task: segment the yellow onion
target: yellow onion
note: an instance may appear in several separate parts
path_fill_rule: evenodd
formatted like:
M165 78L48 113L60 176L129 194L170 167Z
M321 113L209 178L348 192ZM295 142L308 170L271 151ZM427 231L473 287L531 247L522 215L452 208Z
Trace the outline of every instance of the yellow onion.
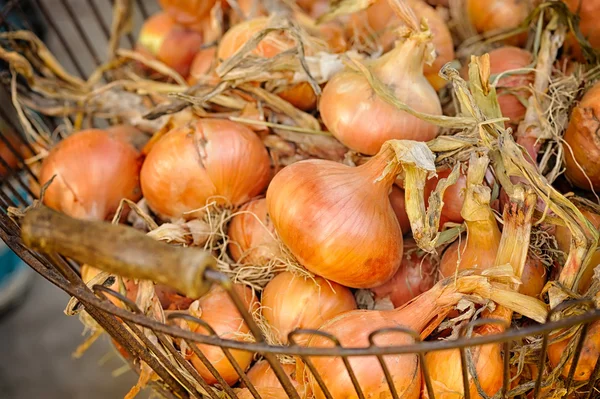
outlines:
M506 124L515 128L523 119L525 115L526 109L521 101L529 97L531 91L526 88L534 82L535 77L534 73L523 74L506 75L499 80L496 86L498 97L498 101L503 116L510 118L510 122ZM530 52L516 47L509 46L506 46L489 51L490 63L490 73L496 75L507 71L531 67L533 62L533 58Z
M262 359L254 364L247 373L247 376L249 380L255 388L277 388L284 389L267 360ZM297 391L302 391L303 387L297 382L295 377L296 373L296 365L287 363L287 364L280 363L280 365L289 377L292 384ZM246 386L242 382L241 386Z
M54 209L76 218L91 220L103 220L113 216L123 198L135 201L141 199L140 180L141 154L131 143L131 139L113 132L91 129L75 133L58 143L51 151L43 163L39 178L42 185L46 184L52 177L56 176L45 193L44 204Z
M444 205L441 212L440 225L441 229L446 222L462 223L464 220L461 214L461 210L464 203L466 186L466 176L461 173L456 183L449 186L444 193L443 199ZM451 174L451 169L446 168L437 171L437 176L429 179L425 186L425 201L427 202L431 194L435 189L440 179L447 178Z
M448 82L438 75L441 67L455 58L454 45L450 31L444 19L437 11L422 0L409 0L408 3L419 20L426 20L433 36L432 41L436 54L435 60L429 65L424 65L423 73L432 86L437 90L445 86ZM379 44L386 51L392 47L397 37L395 30L403 24L395 15L389 4L389 0L378 0L366 10L352 15L349 28L352 35L369 36L375 33Z
M600 322L596 321L589 326L588 330L573 377L574 381L586 381L590 379L600 355ZM572 338L555 343L548 346L547 354L550 362L553 368L557 367L564 352L567 346L570 342ZM571 356L562 369L562 374L566 379L572 366L573 357Z
M201 119L173 129L155 144L145 160L141 173L141 187L149 207L164 217L178 218L205 206L209 200L236 206L241 205L262 192L268 184L270 177L270 160L266 149L256 134L243 125L231 121L214 119Z
M159 0L159 3L162 9L172 18L178 23L193 29L197 29L199 25L202 25L203 20L210 15L210 12L217 2L217 0Z
M320 111L324 124L335 137L351 149L366 154L372 155L377 153L385 141L392 139L427 141L433 139L438 133L438 127L402 111L386 102L374 92L366 77L361 72L347 69L336 74L325 86L320 103ZM419 31L419 25L412 11L404 5L403 15L413 32L403 41L397 44L395 48L378 59L370 62L366 65L380 81L392 89L398 99L417 111L438 116L442 113L440 102L436 92L423 74L423 67L430 54L427 50L431 47L428 31Z
M216 47L210 47L208 48L199 50L192 61L189 74L188 81L191 85L198 83L198 82L209 83L217 82L218 78L214 73L214 68L216 51Z
M234 55L253 35L267 28L269 20L267 17L259 17L254 19L242 22L234 26L224 35L219 44L217 55L218 59L222 61L227 59ZM262 39L251 53L264 58L271 58L281 53L294 47L295 43L293 39L285 32L278 31L269 33ZM298 108L305 110L312 110L316 105L317 97L308 82L300 82L278 93L277 94Z
M510 30L518 27L527 17L534 7L534 0L492 0L488 1L474 0L467 0L466 4L468 17L476 31L483 34L487 33L498 32L505 30ZM505 42L516 45L521 45L525 43L527 39L527 34L522 34L512 37Z
M386 144L379 153L364 164L354 168L331 161L311 159L295 163L286 167L275 176L267 191L267 206L275 228L280 238L304 267L316 274L346 286L356 288L370 288L383 284L394 275L402 260L402 232L388 196L396 175L400 169L399 165L384 175L390 163L394 164L395 152L392 146Z
M200 319L209 324L220 338L240 341L244 341L244 335L249 335L249 329L238 310L224 289L215 284L207 294L198 300L199 309L190 309L193 315L198 315ZM203 353L212 365L230 386L238 382L239 376L220 347L203 344L197 344L198 349ZM248 287L238 284L233 284L234 290L250 313L256 310L258 306L258 302L252 290ZM190 359L193 365L204 380L209 384L218 384L217 380L196 355L191 351ZM232 355L243 370L247 369L252 361L253 353L239 350L230 350ZM200 324L188 322L191 331L198 334L210 335Z
M158 13L147 20L142 27L136 47L137 51L143 54L157 59L173 69L185 78L188 74L193 60L203 42L202 34L192 31L180 26L168 15L164 13Z
M424 292L432 288L436 279L437 264L430 255L418 252L417 247L413 240L405 241L405 254L399 269L393 277L387 282L381 286L372 289L376 301L388 298L392 303L395 308L403 305Z
M233 217L228 228L228 236L230 240L228 247L232 258L237 262L248 264L259 265L267 263L272 259L276 258L281 255L280 243L275 239L275 231L271 221L267 213L267 207L265 198L260 198L251 201L243 206L240 210L238 214Z
M273 332L282 343L288 343L288 334L295 329L316 329L332 318L347 311L357 309L355 299L351 291L345 287L320 277L309 278L298 276L286 271L278 275L268 283L264 290L261 300L263 316L272 328ZM304 335L295 336L296 343L303 345L308 341L309 337Z
M392 208L397 218L401 228L403 234L406 234L411 231L410 221L407 214L406 209L405 192L401 189L394 185L393 184L389 197Z
M566 176L573 185L586 190L600 190L600 140L596 133L600 125L596 116L600 111L600 85L598 82L587 92L573 110L570 119L568 127L564 135L564 147Z

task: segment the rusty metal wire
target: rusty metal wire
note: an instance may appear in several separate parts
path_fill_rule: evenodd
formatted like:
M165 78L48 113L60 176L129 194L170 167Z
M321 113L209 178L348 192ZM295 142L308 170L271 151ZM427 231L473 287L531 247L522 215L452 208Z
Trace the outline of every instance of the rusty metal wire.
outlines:
M37 182L37 177L10 139L16 138L34 154L33 149L12 120L7 109L0 109L0 117L9 129L0 133L0 145L5 145L18 160L15 167L0 156L0 168L7 171L0 181L0 238L31 267L50 282L79 300L85 310L111 337L117 345L125 351L133 368L139 371L141 362L151 367L161 380L152 383L154 388L164 396L171 398L222 398L221 391L230 397L237 398L236 391L227 384L196 344L219 346L253 397L260 399L260 393L249 380L245 370L237 363L230 351L237 350L259 354L267 360L288 396L295 399L300 397L278 360L276 355L289 355L301 360L315 380L325 398L330 399L334 397L326 383L316 370L311 357L336 356L341 358L358 397L362 399L370 395L360 385L348 358L373 356L377 358L393 398L400 399L385 359L385 355L417 354L423 371L424 388L430 399L436 398L425 360L427 352L460 349L465 399L471 398L469 386L472 372L469 367L469 348L495 343L502 345L504 355L503 386L497 397L510 397L510 353L514 343L533 338L541 340L538 362L538 377L531 386L532 398L540 398L543 386L544 370L548 370L546 351L551 339L551 333L581 325L570 371L563 382L567 393L573 382L574 374L589 325L600 320L600 310L592 309L577 316L551 321L550 317L568 306L581 303L565 303L550 313L547 323L518 329L508 329L503 334L469 336L476 326L498 322L493 320L477 320L464 327L461 335L457 340L421 341L418 333L401 327L386 328L369 334L369 347L344 347L336 337L323 331L309 330L297 330L290 333L287 346L269 345L261 330L236 293L227 277L213 270L207 270L204 278L223 287L240 312L254 338L254 342L243 342L220 338L206 322L181 311L169 314L165 323L160 323L144 314L135 303L123 295L103 286L87 287L81 279L77 265L57 254L41 255L30 250L22 244L18 225L8 216L7 207L23 207L31 204L35 196L29 186L30 181ZM77 19L77 13L70 0L60 0L66 20L58 21L44 0L35 0L51 34L56 37L60 48L76 73L83 77L88 73L72 46L71 40L62 29L66 23L78 33L81 42L96 66L102 62L103 49L96 47L87 26ZM102 11L111 7L111 0L88 0L78 2L79 7L88 7L96 25L107 40L109 29ZM185 342L218 382L218 389L209 385L175 346L176 341ZM377 346L374 341L379 334L406 334L413 338L414 343L402 346ZM332 346L324 349L297 345L296 337L304 334L318 335L330 341ZM586 398L598 397L595 390L600 374L600 362L597 363L584 392ZM177 321L185 321L201 325L208 334L197 334L179 327ZM156 0L135 0L136 12L146 19L149 13L146 5ZM20 6L17 1L11 1L1 12L5 13ZM0 15L0 25L10 29L5 15ZM148 339L145 329L153 333L157 340ZM128 41L132 47L135 39L129 34Z

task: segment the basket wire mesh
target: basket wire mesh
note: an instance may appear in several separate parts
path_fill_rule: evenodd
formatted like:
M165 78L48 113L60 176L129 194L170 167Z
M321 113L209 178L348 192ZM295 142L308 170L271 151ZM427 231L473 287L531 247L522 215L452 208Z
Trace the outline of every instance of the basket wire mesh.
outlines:
M57 254L40 254L25 247L21 239L19 225L8 216L8 207L27 207L36 197L30 188L30 181L39 182L17 147L24 146L32 155L36 153L15 118L10 95L10 74L3 64L0 116L0 142L9 150L4 157L0 156L0 170L6 170L0 188L0 238L31 267L50 282L77 299L84 309L128 355L132 367L139 371L141 361L149 366L160 379L151 383L154 389L167 398L220 398L220 392L207 384L198 372L173 344L173 339L183 340L214 376L222 392L233 398L238 397L234 389L227 384L196 344L206 344L220 347L254 398L262 397L230 351L237 350L258 354L266 359L289 397L295 399L300 397L278 360L277 355L293 356L301 360L315 379L326 399L334 397L310 358L318 356L336 356L342 359L359 399L371 396L362 389L348 359L352 357L376 356L386 378L391 398L399 398L384 357L388 355L413 354L418 356L424 379L424 388L431 399L435 396L425 359L425 353L459 348L462 362L464 397L470 399L469 372L466 359L469 348L493 343L502 345L504 355L503 386L497 397L506 398L511 397L509 354L514 343L533 338L542 338L537 363L538 370L548 370L546 352L551 333L575 326L581 326L568 377L564 381L565 392L570 392L576 367L589 326L600 319L600 311L595 309L593 302L585 300L565 302L551 311L546 324L508 330L502 334L471 337L470 333L478 326L499 321L482 318L467 325L458 339L432 342L420 340L418 333L401 327L388 328L370 333L368 347L353 348L343 347L335 337L323 331L297 330L289 333L289 346L268 345L259 327L245 307L225 275L210 269L205 272L205 279L224 288L241 313L253 336L255 342L242 342L220 338L206 322L182 312L169 314L164 324L147 317L131 299L100 284L88 289L81 278L78 264ZM110 21L113 2L106 0L31 0L29 6L39 14L39 22L34 26L25 18L19 18L25 26L16 26L9 16L24 16L27 11L22 1L10 0L0 4L0 31L27 29L45 35L49 47L68 70L84 78L103 62L103 55L110 36ZM374 343L379 334L408 334L415 340L413 345L381 347ZM155 0L135 0L135 27L158 9ZM316 348L297 345L295 338L301 334L316 334L328 339L332 344L330 348ZM590 398L600 397L596 387L600 373L600 362L597 362L590 379L581 391L581 397ZM577 305L589 309L577 316L551 321L553 315L568 307ZM530 398L541 398L544 372L539 372L537 378L529 385ZM177 322L182 320L199 324L210 333L201 335L177 327ZM42 122L54 130L62 121L39 115ZM121 46L133 48L136 38L128 33L122 41ZM152 330L158 341L151 341L142 329ZM8 156L18 158L17 166L9 164ZM115 306L108 298L119 300L123 307Z

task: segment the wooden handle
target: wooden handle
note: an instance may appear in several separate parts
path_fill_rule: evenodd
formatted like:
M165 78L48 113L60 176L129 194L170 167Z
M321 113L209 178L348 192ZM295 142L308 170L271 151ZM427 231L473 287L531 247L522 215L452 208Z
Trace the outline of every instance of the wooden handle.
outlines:
M46 207L40 206L27 211L21 225L23 242L32 249L46 253L57 253L108 272L130 278L149 280L169 286L193 299L197 299L209 290L211 284L204 279L204 270L216 267L216 259L208 252L200 249L177 247L156 241L143 233L130 227L102 222L78 220L57 212Z

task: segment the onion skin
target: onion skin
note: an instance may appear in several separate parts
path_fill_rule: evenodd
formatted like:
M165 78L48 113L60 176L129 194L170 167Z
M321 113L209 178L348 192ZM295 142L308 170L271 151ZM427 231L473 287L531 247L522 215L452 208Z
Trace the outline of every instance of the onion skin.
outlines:
M539 297L546 283L548 277L548 273L543 263L537 258L528 255L521 279L522 283L519 287L518 291L522 294L534 297Z
M30 152L21 142L21 140L17 138L16 134L7 127L0 121L0 128L2 128L2 133L4 137L10 144L15 151L22 157L26 158ZM4 141L0 141L0 158L13 170L17 170L18 168L19 161L17 157L6 144ZM6 176L10 171L2 164L0 164L0 177Z
M383 284L394 275L402 260L402 232L389 200L388 195L396 173L391 173L378 181L388 163L388 158L394 154L392 148L386 148L366 163L356 168L325 160L308 160L295 163L286 167L277 174L271 183L267 192L267 202L268 210L279 236L303 266L315 274L351 288L371 288Z
M242 340L241 334L247 334L249 330L241 315L225 291L219 286L215 285L206 295L199 299L201 314L200 318L211 326L218 336L225 339ZM240 378L220 347L201 344L196 345L228 384L233 386ZM251 314L258 306L258 302L251 289L239 284L233 284L234 289ZM193 365L204 380L209 384L217 384L218 382L197 356L192 352L190 358ZM242 369L246 370L252 362L253 353L239 350L230 350L232 354ZM191 331L198 334L207 335L207 331L197 324L188 321Z
M584 37L588 40L592 47L597 49L600 48L600 27L597 22L597 16L600 12L600 2L596 0L563 0L574 14L579 11L579 27ZM568 34L565 44L572 49L573 55L578 59L583 60L583 54L579 44L572 34Z
M183 217L185 213L204 207L211 198L218 202L238 206L261 193L266 187L270 179L270 160L266 149L256 134L243 125L231 121L212 119L201 119L181 127L174 128L156 143L148 155L141 171L141 183L144 196L150 208L164 217L175 218Z
M49 185L44 197L44 204L49 207L75 218L90 220L104 220L113 216L123 198L137 202L141 197L140 182L141 154L126 140L113 133L95 129L76 132L60 142L52 149L42 165L39 177L40 183L44 185L56 174L55 180Z
M193 28L202 23L203 19L209 15L211 10L217 2L217 0L159 0L159 4L164 11L179 24Z
M600 114L600 84L595 84L583 97L580 103L573 109L567 130L564 135L564 142L563 146L565 157L566 176L573 185L585 190L600 190L600 139L596 134L600 124L597 119L596 115Z
M262 198L253 200L242 207L239 214L233 217L228 229L228 235L230 242L228 247L230 254L234 260L245 264L262 265L281 255L280 244L275 238L275 230L271 221L267 213L267 208L266 199Z
M368 81L361 73L348 70L344 70L335 75L326 85L323 91L320 103L320 110L323 121L331 133L344 144L355 151L370 155L376 154L384 142L393 139L428 141L436 137L438 128L390 105L374 93ZM396 97L414 109L427 114L442 115L441 107L436 92L422 74L423 50L418 43L409 40L392 51L379 58L371 67L374 74L385 84L393 88ZM406 57L406 54L417 54L413 57Z
M262 297L262 312L265 319L273 329L273 332L283 344L288 343L288 334L295 329L317 329L327 321L343 313L357 308L354 296L348 288L319 277L312 279L298 276L286 271L278 275L266 285ZM300 345L305 345L310 337L305 335L296 335L295 342Z
M523 120L526 112L526 108L521 102L519 98L525 99L529 97L530 91L526 89L534 81L535 77L534 72L527 74L518 74L505 76L498 81L497 86L498 100L503 117L510 117L510 121L505 124L514 128ZM495 75L501 73L511 70L531 67L533 60L531 53L525 50L515 47L509 46L505 46L489 52L490 62L490 72Z
M141 30L136 47L137 51L148 56L155 58L173 69L184 77L188 76L193 59L203 43L203 39L201 34L186 29L180 26L166 13L159 13L149 18L144 24Z
M393 186L389 197L392 208L397 218L401 228L402 232L404 235L411 231L410 221L407 214L406 209L405 192L401 189L394 185Z
M415 251L416 245L412 240L405 242L405 252L409 249L413 249L412 253L404 255L402 263L394 276L387 282L381 286L372 289L375 295L375 301L388 297L395 307L400 307L414 298L433 287L436 279L436 265L431 256L419 253Z
M600 355L600 322L596 321L589 326L587 335L585 339L578 363L573 377L574 381L585 381L589 380L591 376ZM549 345L547 352L548 358L554 369L557 366L564 351L569 343L570 339L566 339L554 344ZM572 358L570 358L563 368L562 375L567 379L572 363Z
M488 1L474 0L467 0L466 4L468 17L478 33L487 33L504 30L510 30L519 26L527 17L533 6L533 0L492 0ZM512 37L505 42L519 46L524 44L527 39L527 34L522 34Z

